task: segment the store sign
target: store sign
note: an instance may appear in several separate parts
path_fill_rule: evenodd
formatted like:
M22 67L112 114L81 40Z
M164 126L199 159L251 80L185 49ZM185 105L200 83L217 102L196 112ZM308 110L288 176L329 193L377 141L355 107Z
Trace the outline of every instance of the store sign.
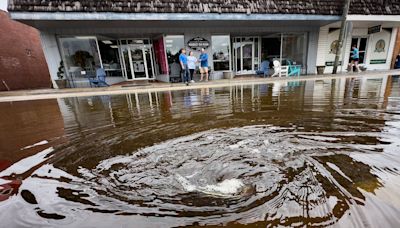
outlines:
M380 25L376 26L370 27L368 29L368 34L372 34L381 32L382 30L382 26Z
M372 60L371 59L370 64L386 64L386 59L378 59L374 60Z
M187 42L188 47L194 50L200 51L202 48L207 49L210 45L209 41L205 39L200 37L196 37L188 41L188 44Z
M328 61L330 62L325 62L325 66L334 66L334 61ZM339 65L342 65L342 61L339 61Z

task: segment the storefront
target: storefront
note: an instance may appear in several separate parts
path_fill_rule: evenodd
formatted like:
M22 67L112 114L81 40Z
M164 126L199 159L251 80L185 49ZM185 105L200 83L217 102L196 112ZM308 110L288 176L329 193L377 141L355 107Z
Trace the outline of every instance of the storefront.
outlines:
M195 1L164 0L156 1L113 1L103 0L94 2L90 1L56 1L44 0L39 3L21 0L10 0L9 5L11 17L40 30L43 47L54 86L61 60L71 87L88 87L87 78L94 74L96 68L101 67L106 71L108 84L139 80L180 81L180 69L178 58L180 48L186 48L199 57L201 47L208 53L212 79L220 79L225 71L231 71L238 75L253 75L267 61L272 65L273 60L278 60L281 65L299 65L303 74L315 74L317 65L326 66L326 72L332 71L336 41L338 36L343 5L341 1L314 0L296 1L273 0L269 1L217 1L213 0ZM352 0L349 22L353 25L348 29L344 54L341 58L343 63L348 63L350 46L353 42L359 47L363 65L370 69L390 69L390 57L393 53L394 35L400 25L398 3L394 0L381 2L372 5L360 0ZM383 30L373 34L368 34L368 27L382 25ZM366 12L371 15L365 16Z
M113 40L106 37L98 36L79 36L69 37L58 37L58 44L66 75L68 79L70 87L77 87L88 86L88 78L96 75L96 68L101 67L105 70L108 82L112 84L124 81L137 80L154 80L156 75L155 70L155 63L153 45L150 39L123 39Z
M347 28L345 42L341 51L339 71L346 72L348 64L351 60L351 50L354 44L359 50L359 63L362 69L367 70L389 70L391 67L398 26L400 22L400 17L390 17L385 20L384 16L377 17L371 16L349 16L349 21L347 24ZM325 66L325 73L332 73L334 62L336 54L336 48L338 44L338 39L340 31L339 23L336 23L321 27L319 37L317 64L319 66Z
M284 65L291 63L301 65L303 74L307 72L307 47L314 44L308 44L308 33L277 33L252 36L237 36L229 34L213 34L203 35L190 32L184 35L173 35L159 34L151 38L143 38L111 39L105 36L56 36L59 51L70 87L85 87L89 86L87 78L94 76L98 67L102 67L107 75L107 82L113 84L125 81L144 80L179 81L181 69L178 58L181 48L186 48L189 52L193 52L195 56L199 57L202 47L208 52L210 69L213 78L220 78L223 71L232 71L237 75L254 75L263 61L268 61L272 65L272 61L277 60Z

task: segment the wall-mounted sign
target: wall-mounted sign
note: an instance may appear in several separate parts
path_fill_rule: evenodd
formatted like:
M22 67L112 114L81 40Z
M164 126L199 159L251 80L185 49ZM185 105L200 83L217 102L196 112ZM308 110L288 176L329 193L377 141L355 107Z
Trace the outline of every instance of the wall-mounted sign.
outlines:
M328 61L330 62L325 62L325 66L334 66L334 61ZM342 61L339 61L339 65L341 66L342 65Z
M210 42L209 41L205 39L200 37L196 37L188 41L188 44L187 42L188 47L194 50L200 51L202 48L206 49L210 46Z
M339 44L339 42L340 41L336 40L332 42L330 46L330 54L336 54L337 52L337 48Z
M382 39L381 39L377 41L375 48L375 52L383 52L385 51L385 47L386 45L384 40Z
M382 26L380 25L376 26L370 27L368 29L368 34L378 33L382 31Z
M378 59L374 60L372 60L371 59L370 64L386 64L386 59Z

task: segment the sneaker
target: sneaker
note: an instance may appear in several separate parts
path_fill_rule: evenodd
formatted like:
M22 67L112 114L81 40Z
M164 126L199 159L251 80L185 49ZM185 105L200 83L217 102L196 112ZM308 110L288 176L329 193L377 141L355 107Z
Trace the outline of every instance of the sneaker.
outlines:
M195 81L193 80L191 80L190 83L195 83Z
M186 86L189 86L189 82L186 82Z

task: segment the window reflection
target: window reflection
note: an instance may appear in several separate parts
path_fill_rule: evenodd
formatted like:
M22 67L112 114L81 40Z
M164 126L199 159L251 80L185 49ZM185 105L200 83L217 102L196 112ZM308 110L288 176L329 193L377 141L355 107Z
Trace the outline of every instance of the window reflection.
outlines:
M96 67L101 65L100 62L98 47L96 38L86 37L71 37L69 38L60 38L60 46L63 62L64 60L65 71L68 77L72 79L85 77L89 75L95 75Z
M165 46L167 58L168 65L169 69L169 73L171 77L180 77L180 70L179 59L180 49L184 47L184 36L182 35L170 35L165 37Z
M217 71L230 70L230 63L229 65L230 57L230 39L229 35L220 35L216 36L212 36L212 46L213 60L214 70Z
M101 55L104 70L109 77L121 77L122 73L119 55L118 49L118 45L116 40L103 40L99 41L99 47Z

